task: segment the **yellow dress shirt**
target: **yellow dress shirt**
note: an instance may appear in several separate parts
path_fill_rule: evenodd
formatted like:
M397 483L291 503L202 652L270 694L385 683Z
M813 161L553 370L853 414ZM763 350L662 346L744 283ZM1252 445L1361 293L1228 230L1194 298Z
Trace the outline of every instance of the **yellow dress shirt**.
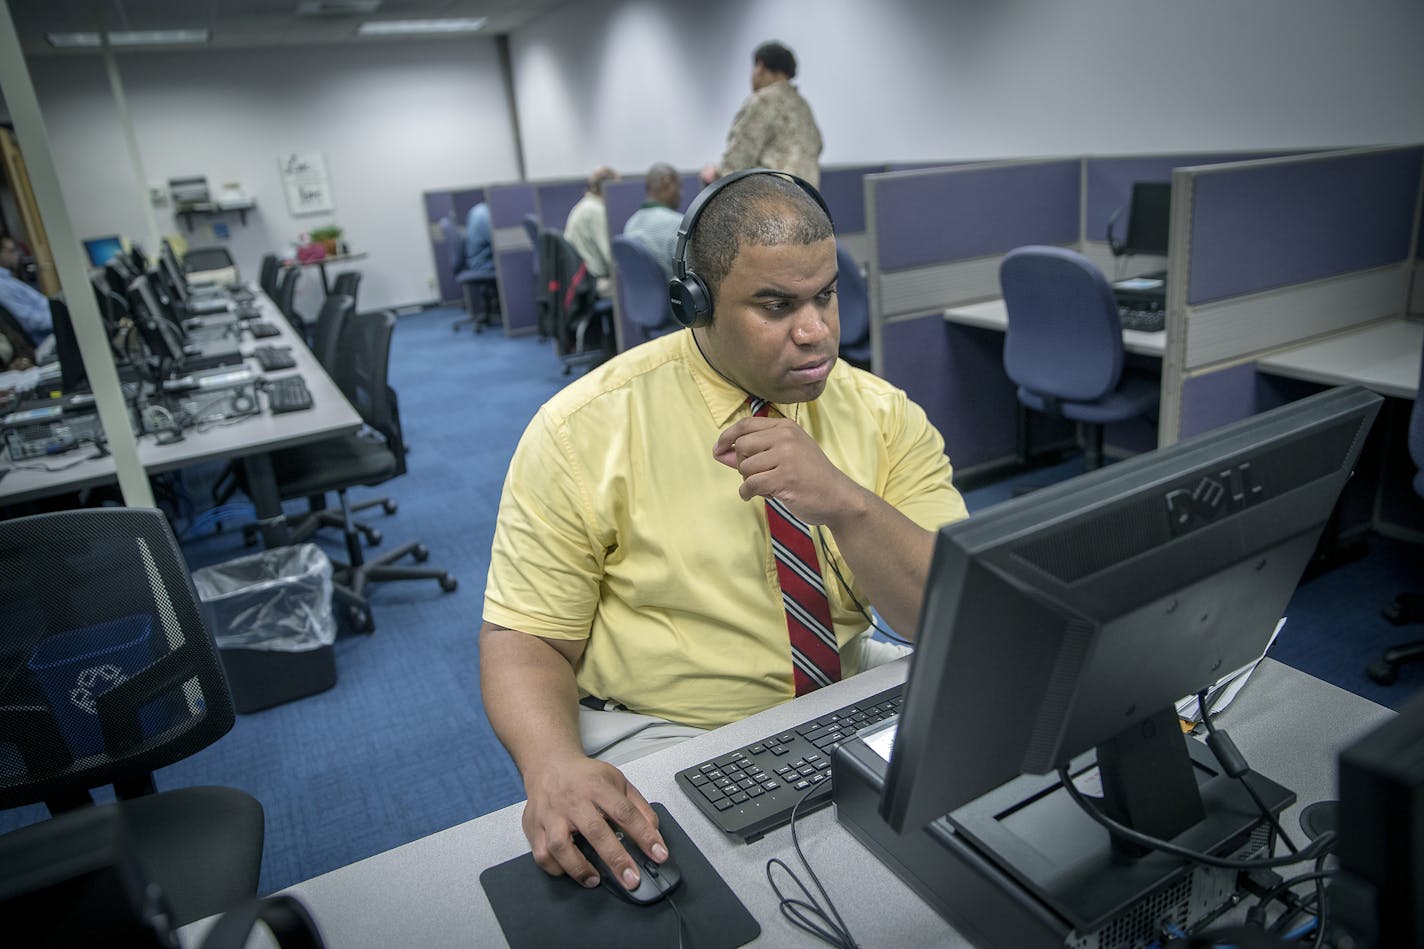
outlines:
M588 640L575 672L581 694L612 700L638 712L700 727L717 727L782 702L793 695L788 633L762 499L740 500L740 474L712 459L712 447L721 431L748 412L745 394L711 370L684 330L638 346L570 384L541 408L521 438L504 484L486 588L484 618L493 624L555 640ZM815 402L774 406L805 429L838 468L928 530L966 516L941 439L918 406L886 381L841 362L834 367L823 393ZM819 549L838 640L844 644L868 626ZM820 533L856 598L870 606L827 529Z

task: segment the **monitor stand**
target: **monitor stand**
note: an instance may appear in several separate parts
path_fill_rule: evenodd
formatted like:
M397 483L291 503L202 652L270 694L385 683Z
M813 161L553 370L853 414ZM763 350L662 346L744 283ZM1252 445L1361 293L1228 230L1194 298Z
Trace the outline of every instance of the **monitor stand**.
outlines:
M1190 933L1233 906L1238 872L1197 866L1157 853L1134 859L1113 846L1106 831L1078 808L1054 776L1019 778L919 830L897 833L878 814L887 762L858 739L840 746L833 759L833 793L839 821L974 944L992 947L1061 947L1076 935L1093 944L1151 944L1165 919ZM1266 856L1274 845L1274 833L1239 782L1223 775L1207 747L1194 740L1183 740L1206 817L1175 836L1174 842L1191 849L1242 858ZM1268 779L1253 774L1253 785L1275 815L1295 801L1295 794ZM1076 759L1071 770L1080 788L1097 774L1092 754Z

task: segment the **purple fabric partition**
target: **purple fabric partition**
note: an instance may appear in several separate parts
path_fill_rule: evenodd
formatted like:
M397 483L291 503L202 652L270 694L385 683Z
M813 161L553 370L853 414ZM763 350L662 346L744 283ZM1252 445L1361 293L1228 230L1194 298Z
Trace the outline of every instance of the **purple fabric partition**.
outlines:
M1078 159L1028 164L955 169L880 179L874 183L879 266L884 272L999 254L1026 244L1073 244L1079 239L1079 163Z
M581 179L572 181L545 182L534 185L538 216L544 227L562 230L565 226L569 212L587 190L586 180Z
M485 192L483 188L458 189L452 193L457 223L463 226L471 209L479 203L486 200Z
M1237 153L1186 154L1127 157L1091 157L1086 160L1086 201L1085 240L1106 241L1108 220L1117 208L1125 209L1114 228L1117 239L1122 239L1126 226L1126 207L1130 202L1133 182L1170 182L1175 168L1275 157L1286 153L1243 152Z
M460 290L453 277L454 254L457 248L449 247L442 231L441 220L447 217L457 221L453 193L446 191L436 191L423 193L428 235L431 245L439 292L439 300L443 302L460 299Z
M1195 178L1188 301L1193 305L1405 261L1415 225L1414 212L1424 157L1424 148L1412 148L1352 155L1323 155L1291 163L1227 169Z
M495 263L506 335L522 335L537 330L532 249L522 248L496 250ZM497 232L512 227L522 229L524 215L535 213L535 194L532 186L524 184L489 187L486 196L490 211L492 228Z
M852 234L864 232L866 228L865 220L864 179L866 174L881 173L886 169L882 164L847 168L827 168L822 170L819 189L829 208L837 234Z
M1255 364L1248 363L1187 379L1182 382L1179 437L1186 438L1255 414L1259 411Z
M646 197L646 192L644 182L640 179L606 183L604 193L610 236L622 234L628 220L641 205Z
M885 358L884 377L907 392L910 398L924 409L930 421L945 439L947 454L957 471L1001 460L1014 455L1016 403L1014 387L1002 369L1003 333L945 322L938 312L917 318L900 321L884 326Z

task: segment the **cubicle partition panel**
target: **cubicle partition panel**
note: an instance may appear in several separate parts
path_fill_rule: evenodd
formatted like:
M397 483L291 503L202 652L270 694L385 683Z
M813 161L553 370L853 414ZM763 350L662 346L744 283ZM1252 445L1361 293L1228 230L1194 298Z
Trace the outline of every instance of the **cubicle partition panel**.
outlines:
M1247 381L1254 360L1297 344L1379 320L1402 317L1408 309L1424 146L1348 150L1175 170L1173 174L1173 225L1168 283L1168 337L1163 369L1163 402L1158 444L1165 445L1270 406L1261 404L1263 389Z
M1412 315L1424 316L1424 183L1422 183L1420 199L1416 209L1416 215L1419 221L1419 226L1415 241L1416 246L1411 284L1410 306L1409 310Z
M830 210L838 243L846 247L854 259L864 266L869 257L869 243L866 234L866 220L864 179L866 175L884 173L885 165L867 165L848 167L822 167L819 189Z
M504 329L507 336L525 335L538 331L532 248L523 223L526 214L536 214L536 200L534 187L525 183L490 187L486 192L490 211L496 271Z
M946 308L999 297L998 268L1005 253L1023 244L1050 244L1077 247L1081 224L1080 160L1057 159L866 175L863 183L869 249L868 284L871 318L872 366L875 372L905 390L925 411L947 440L950 456L961 474L1001 462L1013 454L1016 398L1002 367L1003 332L945 321Z
M565 227L569 213L582 197L587 189L586 179L574 179L534 183L536 206L536 214L544 227L561 230Z
M437 282L439 302L448 304L460 300L459 289L453 278L453 268L454 254L459 252L458 247L451 245L458 242L447 241L443 222L447 220L452 222L457 221L453 191L426 191L422 196L427 224L427 236L431 246L432 256Z

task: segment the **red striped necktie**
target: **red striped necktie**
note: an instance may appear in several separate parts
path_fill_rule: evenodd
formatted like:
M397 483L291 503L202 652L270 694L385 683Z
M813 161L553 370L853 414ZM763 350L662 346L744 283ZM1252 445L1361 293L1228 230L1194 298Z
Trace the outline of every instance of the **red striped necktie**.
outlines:
M839 680L841 676L840 659L826 591L819 564L811 529L797 518L776 498L765 498L765 504L790 642L795 694L799 696ZM753 416L767 417L770 404L754 397L748 400Z

